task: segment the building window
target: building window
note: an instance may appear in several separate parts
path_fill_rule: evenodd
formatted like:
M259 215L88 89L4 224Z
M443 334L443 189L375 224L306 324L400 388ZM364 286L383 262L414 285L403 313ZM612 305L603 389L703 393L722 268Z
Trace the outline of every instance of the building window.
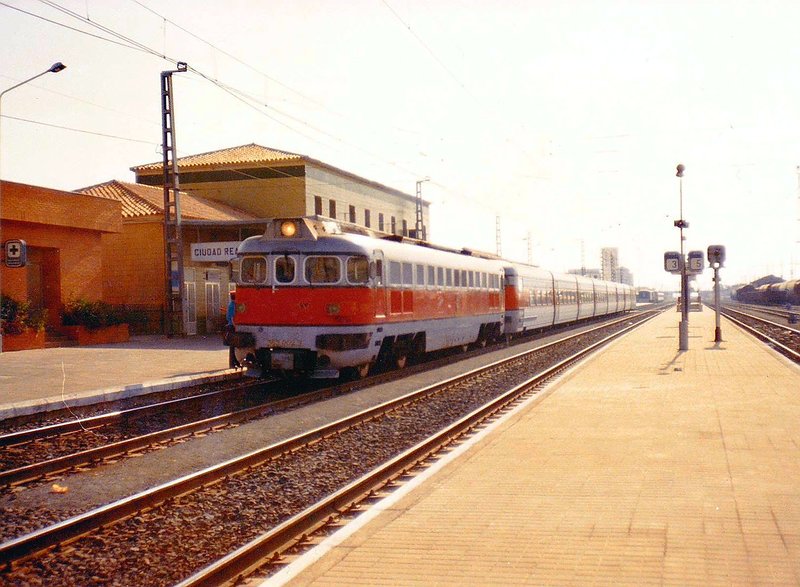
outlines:
M408 229L407 220L403 219L402 222L402 235L404 236L408 236Z
M314 211L315 215L320 215L320 217L323 213L323 207L322 198L319 196L315 196L314 199Z
M354 225L356 222L356 210L355 206L351 205L349 207L349 222L353 223Z
M384 214L379 212L378 217L378 230L381 231L385 231Z
M334 200L330 200L329 205L329 217L333 219L336 219L336 201Z
M391 234L397 234L396 231L396 218L393 216L391 216L391 226L390 224L391 230Z
M370 229L371 225L370 210L365 209L364 214L364 226Z

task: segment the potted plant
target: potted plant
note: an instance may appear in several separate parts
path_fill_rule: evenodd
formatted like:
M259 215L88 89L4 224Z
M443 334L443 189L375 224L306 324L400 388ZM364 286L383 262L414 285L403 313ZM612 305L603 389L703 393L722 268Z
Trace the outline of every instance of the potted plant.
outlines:
M75 340L81 345L104 344L129 341L129 331L126 311L122 308L113 306L105 302L97 301L76 300L66 304L62 312L62 328L66 335Z
M45 347L45 327L47 315L47 309L32 309L29 301L19 302L7 296L0 296L0 313L2 317L3 351L12 351L32 349L40 349Z

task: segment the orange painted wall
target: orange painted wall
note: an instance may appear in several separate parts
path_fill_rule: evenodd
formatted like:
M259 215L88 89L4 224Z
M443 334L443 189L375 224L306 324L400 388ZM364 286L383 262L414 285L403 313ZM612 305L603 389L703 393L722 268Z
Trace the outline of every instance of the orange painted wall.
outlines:
M123 304L159 308L163 307L165 284L163 222L162 216L158 216L141 222L128 221L124 224L121 233L104 235L103 240L103 278L106 301L112 304Z
M37 293L29 291L34 283L43 289L44 306L48 309L51 323L57 320L61 305L75 299L104 300L102 235L120 231L122 227L120 202L11 182L2 182L2 217L0 221L0 240L21 239L27 242L30 259L38 264L40 269L33 263L28 267L11 269L2 264L2 293L18 300L28 300ZM31 278L30 271L41 271L41 280Z

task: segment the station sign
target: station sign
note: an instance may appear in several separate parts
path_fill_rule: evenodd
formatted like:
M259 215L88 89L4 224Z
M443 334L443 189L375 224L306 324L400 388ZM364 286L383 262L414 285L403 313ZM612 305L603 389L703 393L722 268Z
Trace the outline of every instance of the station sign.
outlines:
M683 266L683 261L681 253L672 251L674 252L664 252L664 265L665 271L677 274L681 273Z
M4 243L4 257L6 266L10 268L18 268L25 267L27 263L27 250L26 241L19 239L10 239Z
M690 251L688 254L688 272L691 274L697 274L702 273L705 267L704 260L704 256L702 251Z
M195 262L228 262L235 257L240 241L227 241L223 242L203 242L191 244L191 260Z
M720 267L724 265L725 258L725 247L722 245L710 245L707 249L707 257L709 264L713 266L717 263Z

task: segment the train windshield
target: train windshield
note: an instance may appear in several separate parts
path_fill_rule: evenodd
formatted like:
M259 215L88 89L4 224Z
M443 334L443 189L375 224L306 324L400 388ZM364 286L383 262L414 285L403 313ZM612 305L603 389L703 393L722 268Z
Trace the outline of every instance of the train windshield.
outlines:
M287 284L293 282L295 277L295 262L293 258L286 256L275 259L275 280L279 283Z
M347 267L347 279L350 284L363 284L369 282L369 261L367 257L357 256L348 258L346 263Z
M240 267L240 279L242 283L249 283L253 284L264 283L267 278L267 265L265 257L246 257L242 259Z
M310 284L330 284L339 282L341 278L341 263L339 258L334 256L311 256L305 259L305 279Z

